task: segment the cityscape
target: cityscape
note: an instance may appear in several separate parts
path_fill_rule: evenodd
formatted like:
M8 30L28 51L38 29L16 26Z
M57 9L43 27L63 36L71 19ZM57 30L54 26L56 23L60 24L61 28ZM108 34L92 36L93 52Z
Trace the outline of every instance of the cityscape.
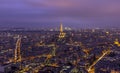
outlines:
M120 73L120 49L119 51L120 45L120 41L119 43L120 37L120 30L118 29L83 29L76 31L72 30L64 30L63 24L60 24L59 31L55 30L41 30L37 31L21 30L10 30L0 31L0 57L0 66L1 71L0 73L48 73Z
M0 73L120 73L120 0L0 0Z

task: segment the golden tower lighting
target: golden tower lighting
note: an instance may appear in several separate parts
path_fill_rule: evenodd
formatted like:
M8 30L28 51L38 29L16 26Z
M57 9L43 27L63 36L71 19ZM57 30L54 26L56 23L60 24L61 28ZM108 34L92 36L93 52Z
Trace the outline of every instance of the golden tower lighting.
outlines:
M65 37L65 33L63 31L63 25L61 23L60 28L60 32L59 37L60 39Z

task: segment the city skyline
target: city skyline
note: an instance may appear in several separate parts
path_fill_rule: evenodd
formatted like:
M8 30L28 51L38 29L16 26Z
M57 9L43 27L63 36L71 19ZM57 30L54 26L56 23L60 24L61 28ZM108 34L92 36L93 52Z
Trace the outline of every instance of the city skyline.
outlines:
M116 0L115 1L111 0L102 0L98 1L94 0L73 0L52 0L51 1L47 0L17 0L19 1L13 0L0 0L0 27L17 27L34 28L42 28L42 27L46 28L57 27L62 22L64 25L65 26L76 28L113 28L119 28L120 22L120 1Z

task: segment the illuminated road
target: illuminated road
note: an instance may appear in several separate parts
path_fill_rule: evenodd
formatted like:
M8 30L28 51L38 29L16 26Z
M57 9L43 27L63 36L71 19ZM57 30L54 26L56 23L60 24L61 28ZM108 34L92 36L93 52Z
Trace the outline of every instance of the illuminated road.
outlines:
M92 69L95 64L96 66L96 62L97 64L104 56L110 52L111 51L107 51L103 53L103 55L99 58L89 67L87 71L90 72Z
M22 61L31 60L35 59L36 58L46 57L46 60L44 61L51 59L53 56L50 54L42 54L44 55L33 56L26 58L22 59ZM44 63L40 63L38 66L33 69L33 72L36 73L43 67L46 65ZM30 68L26 68L28 67L24 68L19 72L26 72L30 70ZM43 45L41 46L48 47L52 47L56 45L52 44L49 44L51 45ZM51 66L57 67L59 66L55 63L51 64L48 65ZM29 63L29 65L30 65L30 64Z
M88 69L87 71L90 72L92 70L93 66L97 64L104 56L110 52L111 51L107 51L105 52L104 52L102 56L95 61Z

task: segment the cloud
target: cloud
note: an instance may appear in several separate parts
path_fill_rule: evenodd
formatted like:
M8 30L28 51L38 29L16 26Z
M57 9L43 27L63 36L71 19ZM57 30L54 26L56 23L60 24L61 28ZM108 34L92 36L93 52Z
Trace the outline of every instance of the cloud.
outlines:
M54 24L58 23L62 21L63 22L67 25L71 24L76 24L76 26L82 26L78 24L97 24L93 26L104 26L105 23L106 24L109 26L114 25L114 23L115 23L117 27L120 23L120 0L101 0L97 1L99 0L0 0L0 24L20 24L28 24L28 25L32 23L33 24ZM99 25L99 24L103 24L103 25ZM110 23L112 24L109 24ZM92 28L92 25L91 26Z

